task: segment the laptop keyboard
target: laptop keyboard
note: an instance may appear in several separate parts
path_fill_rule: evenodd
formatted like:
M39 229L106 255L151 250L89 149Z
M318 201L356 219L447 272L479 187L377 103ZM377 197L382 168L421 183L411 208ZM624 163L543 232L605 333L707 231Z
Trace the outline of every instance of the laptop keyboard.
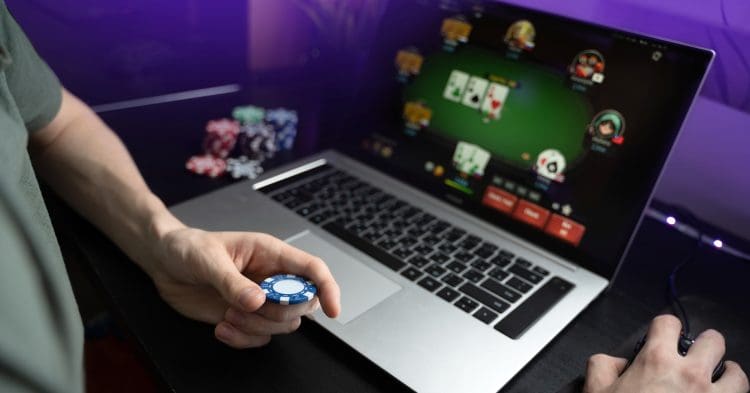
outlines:
M489 325L499 320L494 329L512 338L517 338L575 285L557 277L551 277L548 271L532 262L447 222L376 187L328 165L316 169L261 189L275 200L341 239L440 298ZM506 313L518 303L517 307Z

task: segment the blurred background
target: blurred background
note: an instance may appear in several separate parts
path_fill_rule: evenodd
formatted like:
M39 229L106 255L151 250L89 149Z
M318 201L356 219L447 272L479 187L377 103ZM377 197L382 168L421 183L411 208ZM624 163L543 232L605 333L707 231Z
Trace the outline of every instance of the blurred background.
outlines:
M371 50L378 45L378 29L389 22L383 16L389 0L114 0L7 0L8 6L40 52L67 87L103 113L114 112L123 101L196 90L201 94L228 94L243 90L245 98L261 105L299 105L301 123L314 124L299 135L302 153L335 143L343 132L356 132L358 120L347 116L346 105L358 99L363 70ZM684 206L702 218L741 237L750 238L750 171L745 170L750 134L750 28L750 3L746 0L708 0L687 3L679 0L578 0L570 3L551 0L508 0L519 5L714 49L718 54L702 91L698 106L692 112L658 190L657 198L667 203ZM177 112L149 118L158 124L141 134L131 129L118 129L124 139L158 138L159 123L166 127L183 115ZM459 0L422 0L449 9Z

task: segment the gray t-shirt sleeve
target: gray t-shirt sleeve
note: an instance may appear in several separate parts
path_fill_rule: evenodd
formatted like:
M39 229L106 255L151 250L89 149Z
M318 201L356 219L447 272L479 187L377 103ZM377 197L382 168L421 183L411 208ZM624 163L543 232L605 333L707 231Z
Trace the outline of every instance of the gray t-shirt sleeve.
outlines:
M27 129L32 132L49 124L59 111L62 98L61 84L56 76L46 63L41 59L23 31L8 10L6 5L2 1L0 12L3 42L10 64L6 65L5 71L8 87L15 101L22 118Z
M0 267L0 340L0 392L75 392L81 390L80 375L72 371L80 369L69 364L76 359L71 355L70 343L60 328L61 322L52 311L56 306L55 292L46 280L42 261L47 255L40 247L30 230L32 224L23 207L19 196L0 178L0 227L2 231L0 238L0 253L2 260Z

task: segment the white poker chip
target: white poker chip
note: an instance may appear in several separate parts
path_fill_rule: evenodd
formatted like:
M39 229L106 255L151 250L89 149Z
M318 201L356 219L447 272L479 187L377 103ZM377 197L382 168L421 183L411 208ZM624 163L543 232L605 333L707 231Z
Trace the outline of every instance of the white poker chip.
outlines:
M317 288L313 282L303 277L291 274L281 274L264 279L260 286L263 291L266 295L266 299L274 303L285 305L294 304L301 304L309 301L314 297L317 292Z

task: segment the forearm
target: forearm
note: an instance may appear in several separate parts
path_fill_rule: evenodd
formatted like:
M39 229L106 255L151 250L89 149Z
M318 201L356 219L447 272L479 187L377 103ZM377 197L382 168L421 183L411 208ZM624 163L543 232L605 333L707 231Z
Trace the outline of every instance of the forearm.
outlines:
M73 96L65 92L61 112L53 126L59 129L47 138L43 137L32 139L30 149L37 173L71 206L101 230L146 271L150 272L156 243L163 234L183 225L172 216L161 201L150 191L122 142L98 117L95 113Z

